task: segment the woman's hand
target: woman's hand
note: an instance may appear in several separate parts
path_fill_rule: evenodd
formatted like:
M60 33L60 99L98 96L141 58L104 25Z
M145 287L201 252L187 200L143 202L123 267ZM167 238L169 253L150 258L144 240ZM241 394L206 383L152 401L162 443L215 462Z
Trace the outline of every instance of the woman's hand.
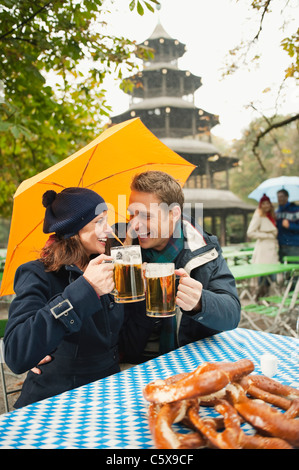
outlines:
M176 304L181 308L186 311L190 311L199 312L201 308L202 284L198 281L190 277L184 269L180 267L180 269L174 271L176 275L180 276L180 279L177 291Z
M106 262L112 260L112 257L102 254L101 255L90 261L87 267L84 272L83 276L90 284L94 289L99 296L109 293L114 289L114 281L113 274L114 264L111 262Z
M45 356L38 364L38 366L41 365L48 363L52 361L52 357L49 355ZM39 375L41 374L41 371L37 366L33 368L32 367L31 371L36 374Z

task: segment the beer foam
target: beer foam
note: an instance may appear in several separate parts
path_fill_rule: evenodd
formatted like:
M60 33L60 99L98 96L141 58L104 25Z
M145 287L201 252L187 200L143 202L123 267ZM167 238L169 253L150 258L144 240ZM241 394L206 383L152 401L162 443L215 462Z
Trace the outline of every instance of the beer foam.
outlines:
M136 247L130 246L128 247L119 247L111 249L111 255L115 263L121 264L132 265L140 265L141 263L141 256L140 247L138 246Z
M174 263L148 263L146 266L146 271L145 273L146 277L162 277L172 275L174 274L174 270L175 266Z
M127 265L134 265L141 266L140 258L138 257L129 257L125 256L121 259L116 259L115 258L114 263L118 264Z

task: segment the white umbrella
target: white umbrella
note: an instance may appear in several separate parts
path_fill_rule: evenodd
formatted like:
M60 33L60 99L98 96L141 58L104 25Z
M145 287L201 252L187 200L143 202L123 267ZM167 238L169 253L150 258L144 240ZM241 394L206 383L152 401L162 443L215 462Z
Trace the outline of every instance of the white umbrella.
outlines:
M259 201L261 197L265 194L270 198L271 202L277 202L277 191L284 189L288 191L289 195L289 201L299 201L299 176L282 176L280 177L272 178L268 179L263 182L255 189L250 193L248 197Z

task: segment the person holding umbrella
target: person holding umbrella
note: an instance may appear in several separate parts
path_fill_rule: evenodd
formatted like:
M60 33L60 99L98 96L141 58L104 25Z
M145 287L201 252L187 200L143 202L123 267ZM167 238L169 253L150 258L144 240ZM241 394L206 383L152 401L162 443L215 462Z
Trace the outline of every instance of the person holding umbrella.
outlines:
M16 296L11 305L4 340L5 361L14 373L23 373L29 370L20 395L14 407L18 408L113 374L119 371L119 350L132 356L142 350L152 329L152 321L144 315L138 315L138 310L123 326L124 314L124 306L114 303L111 293L114 287L113 272L113 263L107 263L111 258L107 253L108 237L112 233L107 221L107 206L103 198L95 192L81 187L69 187L58 193L52 190L45 192L43 196L43 204L46 208L43 227L44 233L53 233L44 247L38 260L28 262L20 266L16 272L14 287ZM33 368L39 363L38 372Z
M150 358L191 342L213 335L222 331L236 328L240 319L240 304L234 278L221 254L221 250L216 237L206 233L193 221L183 214L184 194L180 185L172 176L160 171L147 171L135 176L131 185L131 192L128 210L130 214L130 222L127 228L127 237L125 243L135 243L141 246L143 262L174 262L176 269L175 273L179 279L177 290L176 303L178 307L176 316L156 321L154 330L140 361ZM123 232L123 226L118 225L118 233ZM137 308L132 303L130 309ZM145 312L145 301L142 306ZM139 311L142 304L138 304Z
M268 196L265 193L260 199L258 207L254 213L247 230L247 235L248 237L256 240L252 258L252 263L260 263L265 264L278 263L278 246L277 235L278 231L276 226L275 213L274 208ZM267 294L269 287L269 282L264 278L262 277L258 279L259 285L256 296L256 299Z
M277 192L278 208L276 211L278 233L279 251L279 257L281 262L283 262L283 256L299 256L299 207L294 203L289 201L289 195L288 190L282 189Z

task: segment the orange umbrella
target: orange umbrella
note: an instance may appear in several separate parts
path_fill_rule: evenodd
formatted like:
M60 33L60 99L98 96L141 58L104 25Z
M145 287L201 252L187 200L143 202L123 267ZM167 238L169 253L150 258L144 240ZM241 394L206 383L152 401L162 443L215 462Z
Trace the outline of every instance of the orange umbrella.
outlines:
M6 261L1 287L0 296L13 294L13 282L16 269L23 263L37 258L49 235L44 234L42 230L45 211L41 201L43 193L50 188L58 192L67 187L78 186L89 188L99 193L108 203L110 224L119 221L125 221L127 217L127 204L130 191L130 182L135 174L148 170L159 170L169 173L183 185L195 167L166 146L145 127L138 117L111 127L82 149L48 169L22 182L15 194Z

